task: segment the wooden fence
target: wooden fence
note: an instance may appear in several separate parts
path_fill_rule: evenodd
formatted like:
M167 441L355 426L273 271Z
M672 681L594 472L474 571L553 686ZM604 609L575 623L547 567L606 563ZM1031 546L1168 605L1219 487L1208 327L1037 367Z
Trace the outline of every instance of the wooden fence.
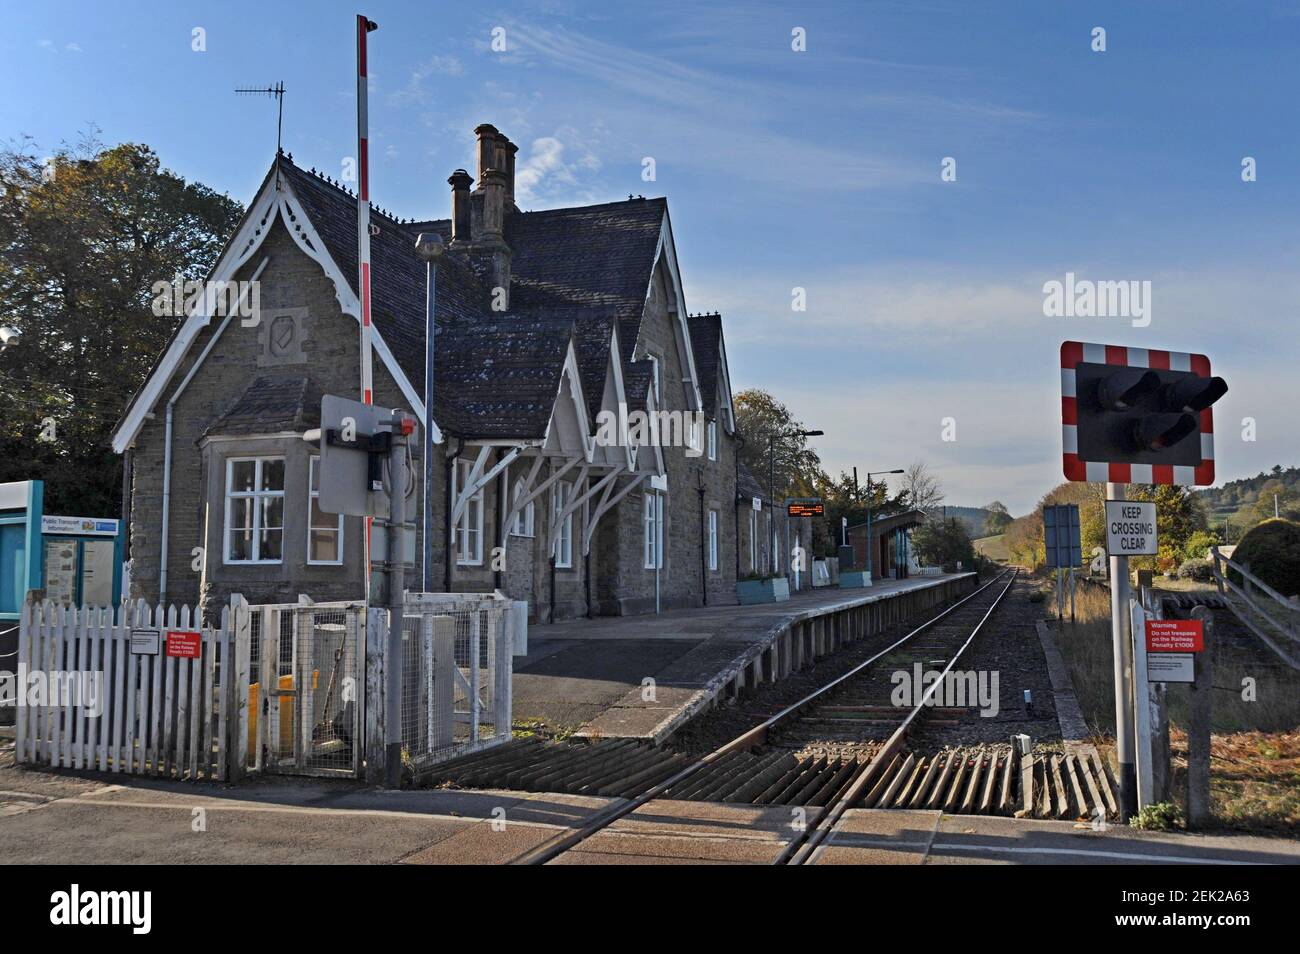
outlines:
M1300 597L1283 595L1251 573L1249 567L1223 556L1217 547L1211 547L1215 581L1226 605L1234 615L1292 669L1300 670Z
M17 708L16 757L22 763L186 779L235 780L243 776L248 756L248 701L250 650L250 612L238 595L222 610L220 627L195 626L190 607L150 608L142 601L112 609L58 607L50 603L25 605L21 616L18 655L19 690L24 696ZM192 659L180 654L187 643Z

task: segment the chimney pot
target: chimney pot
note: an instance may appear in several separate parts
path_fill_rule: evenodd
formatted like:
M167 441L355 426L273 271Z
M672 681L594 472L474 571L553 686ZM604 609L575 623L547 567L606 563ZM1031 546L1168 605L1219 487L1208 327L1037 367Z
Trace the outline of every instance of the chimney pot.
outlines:
M501 138L504 144L504 165L503 170L506 174L505 197L505 205L508 212L518 211L515 202L515 175L516 155L519 147L503 136Z
M484 174L488 169L499 168L496 164L497 141L500 134L494 125L484 123L475 128L475 133L477 137L477 174L480 190L483 186Z
M464 169L456 169L447 180L452 188L452 197L451 220L453 242L467 242L471 240L471 207L470 186L473 180Z

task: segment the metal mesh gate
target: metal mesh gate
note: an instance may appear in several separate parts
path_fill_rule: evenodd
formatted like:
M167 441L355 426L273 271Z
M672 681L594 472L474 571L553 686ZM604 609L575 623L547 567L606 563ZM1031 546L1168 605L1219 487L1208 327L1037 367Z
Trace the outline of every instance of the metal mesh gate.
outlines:
M510 736L512 646L509 625L510 602L497 597L472 594L409 594L403 629L402 728L403 758L416 768L509 740Z
M358 775L361 769L362 749L361 721L363 680L361 671L366 605L360 602L317 604L272 604L253 607L252 666L250 693L249 750L254 767L269 771L315 775Z

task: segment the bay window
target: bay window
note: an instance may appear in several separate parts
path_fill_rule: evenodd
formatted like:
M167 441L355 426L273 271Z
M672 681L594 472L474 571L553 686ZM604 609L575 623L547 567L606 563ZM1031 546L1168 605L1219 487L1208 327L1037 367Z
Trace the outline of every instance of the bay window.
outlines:
M283 457L229 458L226 463L226 481L223 561L229 564L279 564L283 555L283 530L285 462Z

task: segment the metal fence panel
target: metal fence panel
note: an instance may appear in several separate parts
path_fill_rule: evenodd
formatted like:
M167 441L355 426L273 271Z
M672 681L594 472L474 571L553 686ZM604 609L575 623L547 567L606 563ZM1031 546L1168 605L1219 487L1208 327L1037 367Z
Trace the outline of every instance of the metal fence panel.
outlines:
M509 740L511 732L510 716L512 664L510 615L512 602L492 595L416 593L408 596L403 623L402 728L403 760L415 769Z

